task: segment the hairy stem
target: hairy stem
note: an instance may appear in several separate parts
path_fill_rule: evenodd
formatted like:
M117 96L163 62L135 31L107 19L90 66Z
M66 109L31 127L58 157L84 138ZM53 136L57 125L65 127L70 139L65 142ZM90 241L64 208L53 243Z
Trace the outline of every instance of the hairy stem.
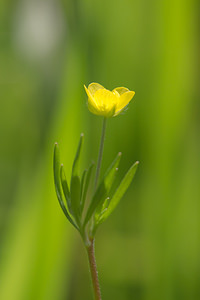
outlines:
M99 283L97 268L96 263L94 247L94 239L90 239L91 243L90 246L87 247L87 250L89 263L91 274L92 281L93 287L94 292L95 300L101 300L101 293Z
M97 186L100 173L101 163L103 154L104 142L105 138L106 124L107 119L104 116L103 121L103 123L102 130L100 146L99 151L97 166L95 179L94 188L94 193L96 190Z

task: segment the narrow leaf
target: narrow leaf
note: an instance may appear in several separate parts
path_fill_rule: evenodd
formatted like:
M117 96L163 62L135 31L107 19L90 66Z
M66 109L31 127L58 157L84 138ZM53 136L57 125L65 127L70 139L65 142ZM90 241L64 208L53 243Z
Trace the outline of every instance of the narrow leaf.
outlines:
M96 210L95 217L95 223L98 223L101 217L105 212L107 209L109 205L111 200L110 197L108 197L104 200L103 204L99 205Z
M60 177L63 191L66 201L68 208L68 209L71 213L71 203L70 194L67 181L66 178L63 164L61 164L60 173Z
M81 149L83 141L83 136L84 138L83 132L80 137L80 139L76 154L73 164L72 171L72 176L76 176L78 175L78 171L79 161Z
M78 175L78 169L79 165L80 155L81 150L83 141L83 134L81 134L80 139L75 157L73 164L72 171L70 187L71 201L71 205L72 211L76 219L77 223L79 223L80 219L80 192L81 186L80 179Z
M74 215L76 220L79 225L80 221L80 191L81 187L80 178L77 176L72 176L71 181L71 187L70 191L71 197L71 207L73 214Z
M88 191L89 186L91 181L91 177L94 165L94 163L92 163L89 168L86 175L85 180L85 182L83 188L81 199L81 213L82 213L84 206Z
M60 168L59 151L58 145L59 144L55 143L54 150L54 162L53 166L54 174L54 178L55 188L57 196L58 199L61 207L65 215L71 224L78 230L78 228L77 226L72 219L67 210L64 204L62 193L60 178Z
M118 167L121 157L121 153L118 153L117 157L115 159L111 165L106 172L102 181L96 191L94 195L91 203L87 212L84 224L85 226L93 214L99 204L100 205L108 196L108 194L112 186Z
M119 186L113 196L109 204L109 205L105 211L100 217L100 220L98 220L102 223L105 219L107 219L109 215L110 215L117 205L127 190L131 183L136 172L139 163L138 161L134 163L128 171L122 180Z
M81 205L83 195L84 189L86 179L87 175L86 177L88 171L89 170L85 169L82 175L81 182L80 198L80 203Z
M107 208L108 207L110 202L110 198L108 197L104 200L103 205L102 204L97 207L94 217L94 221L93 225L91 229L91 237L94 237L99 224L101 223L101 219L102 215L106 212Z

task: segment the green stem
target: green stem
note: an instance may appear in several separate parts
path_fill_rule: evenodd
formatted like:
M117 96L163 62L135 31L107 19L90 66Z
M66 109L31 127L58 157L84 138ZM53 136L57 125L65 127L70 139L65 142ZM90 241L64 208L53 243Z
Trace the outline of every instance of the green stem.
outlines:
M100 146L99 151L97 166L96 171L95 181L94 188L94 193L96 190L97 186L100 173L101 163L103 154L104 142L105 138L106 124L107 118L104 117L103 119L103 123L102 130Z
M98 277L96 262L95 258L94 243L94 238L91 238L89 239L90 243L88 246L86 246L90 268L92 281L94 291L95 299L96 300L101 300L101 295ZM101 139L98 157L96 172L95 179L94 188L94 192L96 191L98 183L100 172L102 159L103 153L104 144L107 119L104 116L103 121L102 130Z
M91 243L90 246L87 247L87 250L89 263L91 274L92 281L93 287L94 292L95 300L101 300L101 294L99 282L97 269L95 257L94 244L94 239L90 239Z

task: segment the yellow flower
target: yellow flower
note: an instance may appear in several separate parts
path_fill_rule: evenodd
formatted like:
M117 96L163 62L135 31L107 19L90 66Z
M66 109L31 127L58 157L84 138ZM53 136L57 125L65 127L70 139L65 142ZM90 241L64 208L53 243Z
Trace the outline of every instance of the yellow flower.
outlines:
M135 92L123 87L118 87L111 91L110 91L106 89L101 85L97 83L91 83L88 87L87 89L85 85L84 86L84 87L88 96L88 108L93 114L102 116L106 117L110 117L118 115L128 104L131 100L135 94Z

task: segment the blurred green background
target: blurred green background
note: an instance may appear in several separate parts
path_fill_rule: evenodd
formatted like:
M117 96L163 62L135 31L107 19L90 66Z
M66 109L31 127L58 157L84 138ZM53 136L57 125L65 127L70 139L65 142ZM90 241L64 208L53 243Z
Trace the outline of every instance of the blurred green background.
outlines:
M79 236L66 219L59 206L54 189L52 170L53 143L59 142L62 157L69 179L73 158L81 132L85 132L85 139L82 166L86 167L91 160L96 160L102 120L88 112L86 104L87 99L82 85L95 81L110 89L120 85L137 92L126 113L108 122L102 171L108 166L117 152L121 151L123 155L119 172L121 178L132 162L139 159L140 163L134 182L116 210L99 230L96 237L96 253L103 299L128 300L132 299L143 300L195 300L200 298L200 151L199 52L199 0L114 0L81 0L0 0L0 141L0 300L92 300L92 294L86 254Z

